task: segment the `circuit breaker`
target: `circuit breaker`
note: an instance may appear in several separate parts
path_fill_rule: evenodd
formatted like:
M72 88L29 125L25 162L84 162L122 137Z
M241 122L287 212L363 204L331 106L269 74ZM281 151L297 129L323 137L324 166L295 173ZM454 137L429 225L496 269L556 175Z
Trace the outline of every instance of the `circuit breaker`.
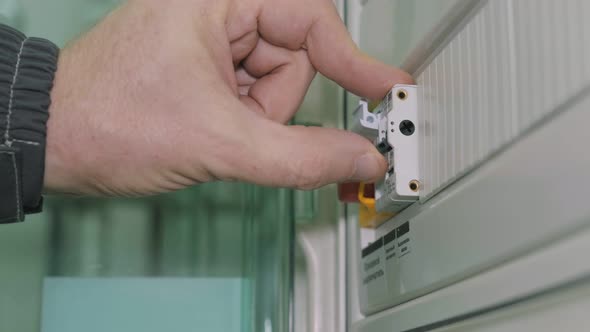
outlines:
M395 85L386 96L374 109L370 110L370 103L362 99L353 114L354 118L351 130L373 141L376 147L386 158L388 162L388 170L383 179L376 183L374 196L376 213L396 213L404 209L418 199L420 187L418 152L418 139L419 135L417 102L418 88L414 85Z

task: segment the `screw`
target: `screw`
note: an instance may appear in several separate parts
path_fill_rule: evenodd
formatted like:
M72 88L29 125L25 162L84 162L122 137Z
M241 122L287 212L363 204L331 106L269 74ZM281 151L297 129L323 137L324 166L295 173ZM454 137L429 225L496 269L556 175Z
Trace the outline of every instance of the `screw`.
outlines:
M415 131L415 126L413 122L409 120L405 120L401 122L399 128L403 135L407 136L411 136Z

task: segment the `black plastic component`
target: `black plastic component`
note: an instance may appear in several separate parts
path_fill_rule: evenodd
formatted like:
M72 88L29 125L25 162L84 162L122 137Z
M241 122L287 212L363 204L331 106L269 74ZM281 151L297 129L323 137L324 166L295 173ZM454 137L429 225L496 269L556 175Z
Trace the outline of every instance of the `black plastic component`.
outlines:
M376 147L379 152L383 154L384 154L391 151L393 148L385 141L380 141L382 142L378 143Z

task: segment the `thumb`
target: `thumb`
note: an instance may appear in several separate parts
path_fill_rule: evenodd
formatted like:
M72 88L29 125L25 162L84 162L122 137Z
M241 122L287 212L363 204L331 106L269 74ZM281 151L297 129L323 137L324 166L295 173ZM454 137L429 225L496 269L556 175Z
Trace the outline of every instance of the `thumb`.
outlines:
M251 158L248 163L257 163L245 169L256 170L244 175L250 178L241 180L263 185L309 189L317 188L330 183L353 181L374 181L383 176L387 167L386 161L383 157L368 140L356 134L336 129L316 127L292 126L286 126L264 119L265 125L265 130L258 130L256 136L258 148L253 148L255 158Z

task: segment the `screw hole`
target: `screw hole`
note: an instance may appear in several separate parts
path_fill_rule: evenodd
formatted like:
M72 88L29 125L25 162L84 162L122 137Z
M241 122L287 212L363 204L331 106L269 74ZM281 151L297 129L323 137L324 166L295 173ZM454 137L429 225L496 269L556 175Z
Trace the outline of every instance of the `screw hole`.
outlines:
M417 192L420 186L420 185L419 181L415 180L413 180L409 183L409 187L413 192Z
M404 100L406 99L408 95L407 91L406 91L402 89L398 91L397 95L400 100Z

